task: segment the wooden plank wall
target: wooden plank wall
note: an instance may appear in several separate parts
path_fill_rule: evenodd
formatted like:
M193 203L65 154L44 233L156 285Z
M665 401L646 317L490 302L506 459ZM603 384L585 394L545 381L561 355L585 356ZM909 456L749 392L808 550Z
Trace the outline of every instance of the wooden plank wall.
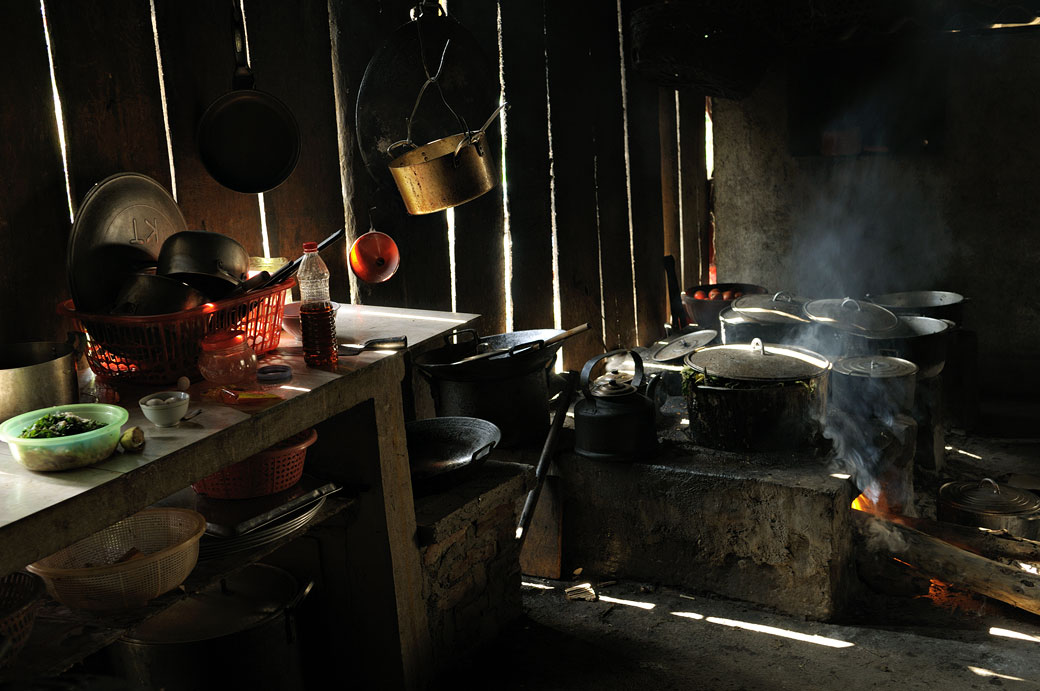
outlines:
M490 129L490 149L497 155L504 183L488 194L454 210L454 273L451 268L447 213L410 218L391 191L380 188L361 160L354 132L356 97L369 59L395 29L407 21L413 1L242 0L256 87L284 100L300 122L303 142L299 164L287 182L263 195L233 193L210 178L198 159L195 128L207 106L230 89L234 65L231 25L236 0L46 0L57 91L64 107L69 183L74 207L92 185L117 171L146 173L174 192L190 228L205 228L235 237L254 257L263 255L261 228L265 223L271 256L298 257L301 243L346 226L349 238L324 253L333 273L333 297L341 301L478 312L483 333L591 324L591 331L567 343L563 365L574 370L603 350L647 344L660 337L669 316L662 255L685 253L681 283L689 285L699 278L698 238L703 228L703 96L658 89L631 72L624 31L630 0L581 6L544 0L450 0L448 12L473 34L488 59L499 63L506 110L504 147L497 122ZM0 305L3 342L63 337L66 327L53 311L56 303L68 295L63 264L70 223L39 0L10 0L0 32L7 63L20 65L0 75L0 121L19 136L0 142L7 182L0 191L0 283L8 297ZM401 270L385 284L367 285L353 279L345 262L350 242L371 225L393 236L402 251Z

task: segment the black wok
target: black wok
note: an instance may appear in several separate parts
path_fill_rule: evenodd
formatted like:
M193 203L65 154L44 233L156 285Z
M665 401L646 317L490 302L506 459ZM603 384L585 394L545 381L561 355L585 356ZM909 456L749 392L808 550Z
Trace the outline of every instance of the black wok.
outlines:
M492 423L478 418L466 417L439 417L406 422L406 436L414 492L420 494L445 487L447 483L455 483L482 465L501 438L500 429Z

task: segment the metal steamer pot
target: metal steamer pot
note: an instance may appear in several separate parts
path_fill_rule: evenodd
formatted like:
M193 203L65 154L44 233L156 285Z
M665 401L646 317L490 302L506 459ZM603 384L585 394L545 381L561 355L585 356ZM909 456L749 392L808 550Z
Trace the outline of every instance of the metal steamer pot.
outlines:
M904 359L886 356L868 355L840 359L834 362L830 376L828 396L828 408L859 416L874 417L885 417L900 412L908 412L913 409L916 386L916 378L919 368L912 362Z
M556 330L531 330L505 333L479 339L473 329L467 329L446 336L444 347L416 356L415 366L430 381L437 417L470 417L488 420L501 430L500 447L517 446L544 438L549 426L548 370L554 361L559 344L545 346L545 341L564 332ZM503 351L497 355L464 361L489 350ZM461 339L456 343L451 343L453 338Z
M1040 497L1029 491L998 483L988 478L979 481L949 482L940 487L937 513L939 520L968 526L1007 531L1016 536L1040 541Z
M273 566L257 563L248 566L200 592L182 600L144 623L108 648L113 668L135 688L162 689L169 691L189 691L273 688L291 690L304 688L294 611L314 586L313 580L301 589L292 574Z
M574 405L575 452L583 456L603 460L630 461L654 455L657 449L655 406L652 400L638 391L643 381L643 359L634 351L616 350L593 357L583 367L579 382L584 398ZM597 364L609 358L622 355L630 356L635 366L630 382L625 382L612 378L590 386L590 375Z
M887 293L878 295L867 295L868 300L897 314L926 316L938 319L948 319L958 324L962 323L965 305L968 299L959 293L947 291L930 291L911 291Z
M806 315L825 328L817 329L820 352L835 357L866 355L885 355L909 360L918 366L918 378L931 378L941 373L945 364L948 337L954 322L915 315L898 315L873 303L844 298L811 301L805 305Z
M729 344L705 348L685 357L684 387L689 419L689 434L694 442L707 447L729 450L775 451L809 447L818 442L821 423L825 415L830 362L822 356L804 348L764 343L756 338L751 344Z
M37 409L78 402L79 398L75 353L70 344L55 342L27 342L0 345L0 421Z

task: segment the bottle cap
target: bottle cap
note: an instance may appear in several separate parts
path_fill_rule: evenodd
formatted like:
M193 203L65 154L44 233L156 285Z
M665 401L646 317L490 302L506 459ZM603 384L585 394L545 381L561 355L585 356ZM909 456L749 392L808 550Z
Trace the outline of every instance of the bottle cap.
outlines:
M317 242L303 242L303 252L317 251Z

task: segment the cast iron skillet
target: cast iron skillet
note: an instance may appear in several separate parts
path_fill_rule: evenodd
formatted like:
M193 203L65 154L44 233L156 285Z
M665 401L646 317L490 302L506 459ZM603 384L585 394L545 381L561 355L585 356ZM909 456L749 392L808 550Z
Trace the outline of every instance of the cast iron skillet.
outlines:
M290 109L272 95L254 88L254 75L246 64L242 21L239 13L233 9L236 68L232 83L233 89L212 103L202 116L197 135L200 158L208 173L223 186L241 193L261 193L271 190L286 180L297 164L301 146L299 127Z

